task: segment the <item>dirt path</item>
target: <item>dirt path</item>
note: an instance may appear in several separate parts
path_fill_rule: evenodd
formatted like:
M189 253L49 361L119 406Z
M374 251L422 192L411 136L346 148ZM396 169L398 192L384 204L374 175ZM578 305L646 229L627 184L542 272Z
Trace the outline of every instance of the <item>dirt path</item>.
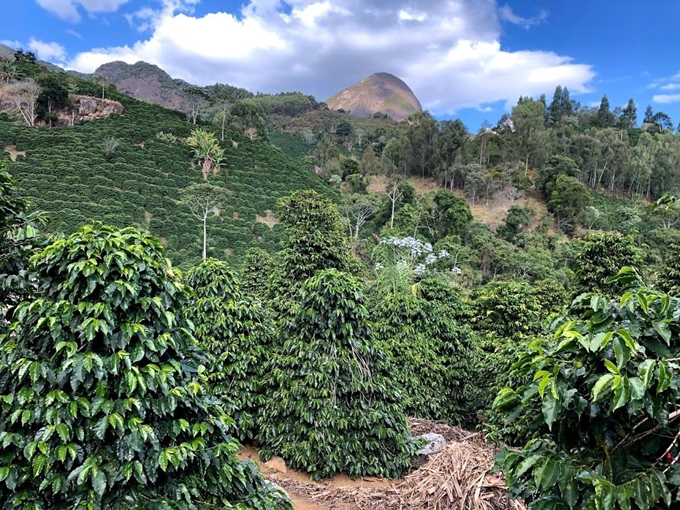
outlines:
M326 500L322 503L315 500L313 494L323 494L324 490L341 489L356 489L363 488L386 489L392 485L389 480L370 477L359 478L355 480L346 475L337 475L332 478L317 482L313 481L310 477L303 473L287 469L284 461L279 458L274 458L265 463L260 459L258 451L253 446L244 446L238 454L240 460L248 459L254 462L268 479L280 485L287 491L293 502L295 510L357 510L356 506L350 506L340 502L329 504Z

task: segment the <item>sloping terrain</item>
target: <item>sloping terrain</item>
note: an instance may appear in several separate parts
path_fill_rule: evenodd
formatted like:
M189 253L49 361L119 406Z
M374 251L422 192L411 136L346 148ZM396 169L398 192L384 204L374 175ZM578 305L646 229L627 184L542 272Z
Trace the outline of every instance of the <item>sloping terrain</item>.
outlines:
M125 115L79 124L72 127L32 128L0 120L0 160L5 160L10 171L23 187L34 208L45 211L49 216L48 231L71 233L84 223L100 221L122 227L132 225L147 228L162 239L176 265L193 264L201 258L201 225L180 201L182 188L202 180L200 168L193 166L191 150L180 140L173 143L156 138L161 131L181 138L188 136L193 126L183 121L181 114L119 94L111 94L112 98L125 105ZM254 141L233 132L227 132L225 165L218 174L209 176L209 182L227 188L230 193L227 206L215 217L208 219L208 255L223 258L232 255L239 256L247 247L258 246L270 251L277 248L279 229L256 221L256 216L267 217L267 210L275 210L277 199L297 189L314 189L322 193L335 194L326 184L302 165L267 143ZM106 151L105 144L112 139L119 143L113 151Z
M401 120L416 112L422 111L421 104L407 84L396 76L388 73L376 73L362 80L356 84L339 92L326 101L329 107L333 109L342 109L360 117L367 117L379 112L389 115L393 120Z

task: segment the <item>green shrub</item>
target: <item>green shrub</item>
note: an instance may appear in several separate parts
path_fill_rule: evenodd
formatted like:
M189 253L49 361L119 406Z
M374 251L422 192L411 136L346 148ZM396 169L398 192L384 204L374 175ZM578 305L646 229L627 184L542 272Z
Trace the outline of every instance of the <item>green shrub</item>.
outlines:
M224 262L213 259L208 259L199 266L191 269L187 275L187 282L194 289L195 295L186 313L195 326L195 334L200 346L209 356L206 377L210 391L224 402L230 414L236 421L236 433L241 440L254 438L256 413L266 402L262 387L263 369L266 353L270 351L274 333L273 322L258 300L245 298L235 275Z
M678 382L680 346L680 300L642 286L613 301L603 295L589 294L580 297L582 314L556 321L550 335L536 340L514 366L512 378L520 382L502 390L495 402L496 409L505 416L507 425L520 432L516 437L524 448L504 452L499 459L512 495L521 496L537 509L594 508L626 510L677 507L680 482L680 466L677 462L680 389Z
M403 391L403 404L406 415L457 423L470 421L469 411L465 401L469 393L465 387L474 378L471 370L476 347L471 341L470 331L459 325L454 317L453 309L438 301L427 301L409 294L393 294L381 300L375 311L375 331L377 339L376 347L387 355L392 365L391 376Z
M194 509L216 506L224 508L292 508L287 500L264 481L252 464L239 462L235 454L239 444L228 435L234 423L205 391L198 377L200 356L188 324L182 317L188 294L177 281L158 240L133 229L122 230L98 225L84 227L68 238L56 241L32 259L32 276L36 283L35 300L20 304L9 334L0 336L0 442L0 475L5 487L0 493L0 506L33 509L101 508Z
M396 477L409 467L417 446L409 434L402 405L403 395L392 381L388 363L384 356L374 345L361 285L351 275L331 269L321 271L298 288L297 299L299 306L280 323L280 342L268 369L271 390L262 415L262 424L259 439L263 446L261 454L265 460L273 455L281 456L291 468L306 471L315 479L343 472L353 477L366 475Z

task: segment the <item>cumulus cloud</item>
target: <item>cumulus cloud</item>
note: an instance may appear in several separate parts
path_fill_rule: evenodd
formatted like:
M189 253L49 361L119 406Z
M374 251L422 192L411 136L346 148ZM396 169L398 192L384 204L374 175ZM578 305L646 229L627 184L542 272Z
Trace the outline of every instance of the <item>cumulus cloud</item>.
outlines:
M523 28L527 29L535 25L545 22L548 16L548 11L543 10L539 12L539 14L533 17L528 18L517 15L508 4L499 8L499 13L501 20L520 26Z
M452 113L463 107L482 107L498 101L516 101L518 96L551 93L558 84L568 86L573 93L586 92L594 73L590 66L574 62L568 57L549 52L528 51L508 52L500 45L499 10L494 0L452 0L425 3L403 0L250 0L239 13L215 12L199 17L194 16L191 9L197 0L163 0L163 9L138 11L136 19L150 31L149 37L128 46L96 49L76 55L70 62L70 68L89 73L105 62L121 60L131 63L142 60L158 65L174 76L201 85L222 82L262 92L297 90L313 94L321 100L373 73L382 71L396 74L410 85L425 107L436 113Z
M63 62L66 58L66 49L61 45L55 42L44 42L31 37L28 44L28 48L36 54L39 59L52 62Z
M673 103L680 102L680 94L660 94L658 95L654 95L652 99L654 103L663 104L668 104Z
M118 8L130 0L35 0L41 7L55 14L61 18L73 22L77 22L81 20L81 16L78 7L84 9L88 14L117 12Z

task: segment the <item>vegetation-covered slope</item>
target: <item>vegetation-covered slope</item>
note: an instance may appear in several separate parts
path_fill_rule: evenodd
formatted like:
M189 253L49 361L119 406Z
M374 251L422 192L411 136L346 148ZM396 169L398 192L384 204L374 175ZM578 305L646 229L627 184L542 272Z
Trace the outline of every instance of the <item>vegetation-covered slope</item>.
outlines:
M408 85L396 76L388 73L375 73L354 85L339 92L330 98L326 102L330 108L350 111L353 115L366 117L381 112L396 120L401 120L416 112L423 111L420 103Z
M21 184L35 209L45 210L50 218L48 229L53 232L73 232L82 224L98 220L121 227L131 225L147 228L163 240L171 257L179 264L196 262L201 254L201 225L181 202L183 188L202 180L200 167L192 166L192 152L181 140L159 139L158 134L164 131L182 139L190 134L192 126L184 121L178 113L107 91L107 95L122 102L126 108L126 115L65 128L30 127L9 121L0 121L0 150L7 148L0 158L9 160L11 155L17 160L8 162L10 171ZM218 172L209 176L209 183L228 189L227 205L208 221L208 254L222 258L233 253L237 255L250 246L259 246L269 251L277 247L278 229L256 221L257 214L262 217L275 208L276 199L298 189L315 189L323 193L333 193L319 178L275 148L263 142L253 141L234 132L226 131L224 164ZM93 84L77 80L80 93L95 95L99 89ZM75 80L60 74L63 79Z

